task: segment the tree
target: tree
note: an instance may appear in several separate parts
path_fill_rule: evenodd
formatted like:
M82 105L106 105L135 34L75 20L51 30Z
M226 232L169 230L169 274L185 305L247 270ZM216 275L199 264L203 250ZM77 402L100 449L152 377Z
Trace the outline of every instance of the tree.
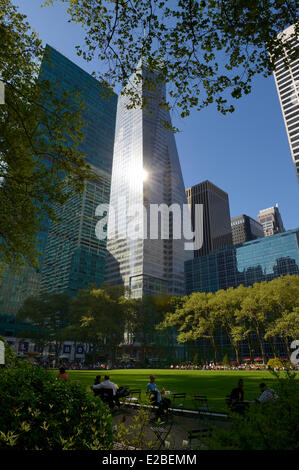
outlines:
M299 308L299 276L291 275L283 276L271 281L267 286L268 291L273 303L272 309L268 309L269 317L269 321L266 327L265 335L265 339L273 343L277 337L283 341L290 357L291 353L290 344L293 339L297 339L299 336L298 320Z
M112 363L115 363L118 348L124 338L125 329L127 321L127 300L121 295L123 291L116 286L115 288L111 287L106 289L101 289L93 287L89 289L80 291L72 301L70 312L72 325L80 335L76 338L85 339L86 343L92 344L94 361L98 353L104 353L111 359Z
M142 56L150 72L155 72L157 76L147 77L143 85L150 90L154 90L159 82L168 83L169 100L161 98L161 105L168 109L175 107L179 110L181 118L187 116L191 108L200 109L214 102L222 113L232 112L235 108L230 102L230 97L237 99L251 91L253 77L257 74L270 75L275 67L275 60L282 55L283 38L276 36L289 25L296 24L296 30L293 37L297 36L299 28L295 1L269 0L179 0L175 2L168 0L58 0L67 4L70 20L80 24L85 30L85 46L77 46L78 53L88 61L95 58L102 63L101 70L106 69L104 73L97 74L112 86L117 83L124 87ZM136 78L136 91L125 90L129 97L129 106L147 105L146 98L138 93L138 88L141 78L140 72ZM45 0L46 5L53 4L56 0ZM298 57L296 50L293 57ZM287 50L291 46L286 44Z
M171 298L167 296L144 295L141 299L130 299L131 303L131 316L128 327L132 335L137 343L140 343L140 347L142 352L143 361L148 362L147 348L150 347L168 353L172 343L171 337L166 337L165 333L157 332L156 327L162 320L167 310L171 309Z
M273 338L278 337L282 339L287 349L290 358L292 352L290 348L291 340L299 338L299 307L295 307L294 311L290 313L284 313L281 317L277 318L270 328L268 328L265 334L265 339Z
M274 337L279 335L284 342L290 353L289 343L289 339L295 332L294 327L288 330L288 327L291 327L291 323L287 321L288 315L292 314L295 307L298 306L299 282L299 276L291 275L280 277L269 282L256 283L251 287L248 288L248 293L243 301L239 316L249 323L251 329L256 335L264 362L265 362L265 357L264 338L270 342L275 355L275 346L273 342ZM277 333L280 331L281 335Z
M70 301L68 294L62 293L42 293L37 297L31 297L27 298L17 314L18 320L28 320L32 327L31 330L26 331L26 336L34 340L39 347L45 347L49 345L54 345L55 349L55 359L57 361L61 352L62 346L65 340L69 339L67 330Z
M177 300L177 305L175 311L168 313L165 317L164 321L160 324L160 328L164 328L176 326L178 330L177 342L184 343L188 341L197 341L202 338L206 338L210 343L214 353L214 361L217 362L217 346L215 336L216 331L219 327L219 319L211 305L210 301L213 296L211 293L201 293L197 292Z
M54 83L39 78L39 70L44 51L41 41L25 20L25 16L20 14L10 0L2 0L0 14L0 35L1 39L0 58L0 76L5 88L5 104L0 105L0 202L1 209L0 226L0 258L2 262L14 267L29 263L36 266L38 262L37 235L46 220L56 220L54 204L63 204L72 193L82 191L84 187L84 180L92 175L83 155L78 149L78 145L83 139L82 124L82 112L85 105L77 92L67 92L56 87ZM50 59L45 55L44 60Z
M240 342L245 338L247 331L245 325L240 322L239 313L241 309L242 303L247 294L247 289L242 284L237 288L230 288L226 290L221 290L217 291L210 301L212 310L217 316L221 325L224 329L230 340L235 352L237 362L240 363Z

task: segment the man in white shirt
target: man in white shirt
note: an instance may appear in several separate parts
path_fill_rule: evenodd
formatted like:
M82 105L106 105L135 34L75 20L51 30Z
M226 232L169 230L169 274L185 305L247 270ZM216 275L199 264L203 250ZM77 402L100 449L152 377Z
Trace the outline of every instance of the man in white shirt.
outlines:
M107 375L106 375L103 382L97 384L92 386L91 388L94 390L103 389L112 389L113 391L113 400L117 406L120 406L119 399L118 400L117 394L118 386L114 383L110 381L110 377Z
M273 389L267 387L265 383L261 383L260 386L261 394L259 398L256 400L259 402L263 402L271 400L275 400L279 397L278 396Z
M111 389L113 390L113 394L115 397L118 388L117 385L110 381L110 378L107 374L104 378L104 381L98 384L92 386L92 389L98 389L102 388Z

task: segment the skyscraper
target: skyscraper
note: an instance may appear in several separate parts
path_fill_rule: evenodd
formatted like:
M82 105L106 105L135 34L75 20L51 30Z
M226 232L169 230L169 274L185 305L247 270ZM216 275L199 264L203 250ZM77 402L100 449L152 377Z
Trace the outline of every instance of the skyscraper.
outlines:
M285 230L283 223L278 206L278 203L277 205L260 211L258 215L258 222L262 225L264 232L264 236L270 236L279 233L284 232Z
M195 257L206 255L215 250L232 245L232 231L231 227L229 201L228 194L208 180L186 189L187 200L191 210L192 226L195 231L195 224L198 223L202 224L201 228L203 236L203 242L202 247L194 252ZM203 220L195 222L194 214L195 204L199 204L203 205Z
M278 94L291 150L291 153L295 168L298 184L299 182L299 58L292 60L289 68L285 66L284 60L297 49L299 48L299 39L291 39L290 37L294 32L294 24L281 33L285 37L285 41L290 43L292 47L291 51L284 50L283 56L278 59L276 63L276 68L274 75Z
M184 238L174 238L174 215L168 208L175 203L181 209L183 204L187 205L180 165L173 133L165 128L161 121L170 122L170 114L159 105L159 101L165 94L165 84L159 84L155 93L147 91L144 82L146 77L152 77L141 60L136 71L129 80L128 88L136 86L140 97L149 99L149 107L128 109L129 97L121 94L118 101L115 138L109 216L107 249L109 253L106 264L105 281L114 284L122 284L129 287L133 297L141 297L145 294L184 294L184 261L192 255L184 249ZM151 218L151 209L155 205L160 206L162 217L155 228ZM136 73L142 73L142 83L136 84ZM150 229L158 228L158 235L150 236ZM144 207L144 213L138 213L138 207Z
M91 181L86 181L83 194L75 194L70 197L65 204L55 207L57 216L61 219L60 223L52 222L45 232L45 245L41 275L41 290L51 292L60 292L65 291L73 295L81 288L87 288L91 282L99 285L103 282L106 253L106 241L97 239L94 231L98 220L95 214L98 204L109 203L117 97L113 92L108 101L100 95L100 83L90 75L65 57L53 48L47 45L46 49L47 59L43 61L41 68L41 78L55 83L58 90L64 90L68 91L79 90L85 106L82 118L84 122L83 132L84 136L83 142L79 144L79 150L86 155L88 163L96 176Z
M231 219L232 235L233 240L233 244L238 244L264 237L264 233L262 225L255 220L248 216L244 214L240 215L242 216L238 216Z

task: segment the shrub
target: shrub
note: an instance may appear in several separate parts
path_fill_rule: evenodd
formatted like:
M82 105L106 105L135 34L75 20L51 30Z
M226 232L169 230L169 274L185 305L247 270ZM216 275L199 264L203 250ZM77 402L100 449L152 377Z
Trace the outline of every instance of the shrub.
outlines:
M4 368L0 370L0 449L12 448L16 450L84 450L109 449L112 445L112 425L111 416L105 405L98 399L89 394L80 384L68 382L62 379L58 379L45 370L30 365L26 361L16 367Z
M230 429L226 430L215 429L212 434L205 444L211 450L294 450L299 448L299 430L298 426L299 416L298 398L299 386L298 381L295 380L295 374L287 371L281 375L275 372L276 380L273 388L278 395L278 399L260 403L252 403L244 418L235 413L232 414L232 420Z
M283 363L277 358L273 358L269 359L269 360L267 364L269 368L270 367L272 369L277 368L282 369L283 367Z

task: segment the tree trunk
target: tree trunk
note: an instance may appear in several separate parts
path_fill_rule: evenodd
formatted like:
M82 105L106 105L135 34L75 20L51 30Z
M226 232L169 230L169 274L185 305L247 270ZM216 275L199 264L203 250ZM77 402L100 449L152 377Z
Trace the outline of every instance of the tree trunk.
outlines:
M258 341L259 343L261 353L264 364L265 362L265 353L264 349L263 338L260 334L259 328L257 327L256 329Z
M292 352L290 348L290 344L287 338L283 338L283 342L285 343L289 358L291 357Z
M236 344L233 345L235 352L236 357L236 361L239 365L240 363L240 357L239 346L238 344L234 345Z
M252 360L254 353L250 337L250 332L247 336L246 340L247 338L247 340L249 351L249 355Z
M269 341L270 347L275 358L276 356L277 358L277 351L275 347L275 343L273 339L274 338L269 338L268 343Z
M210 339L211 344L214 352L214 362L216 366L217 360L217 348L216 343L213 336Z

